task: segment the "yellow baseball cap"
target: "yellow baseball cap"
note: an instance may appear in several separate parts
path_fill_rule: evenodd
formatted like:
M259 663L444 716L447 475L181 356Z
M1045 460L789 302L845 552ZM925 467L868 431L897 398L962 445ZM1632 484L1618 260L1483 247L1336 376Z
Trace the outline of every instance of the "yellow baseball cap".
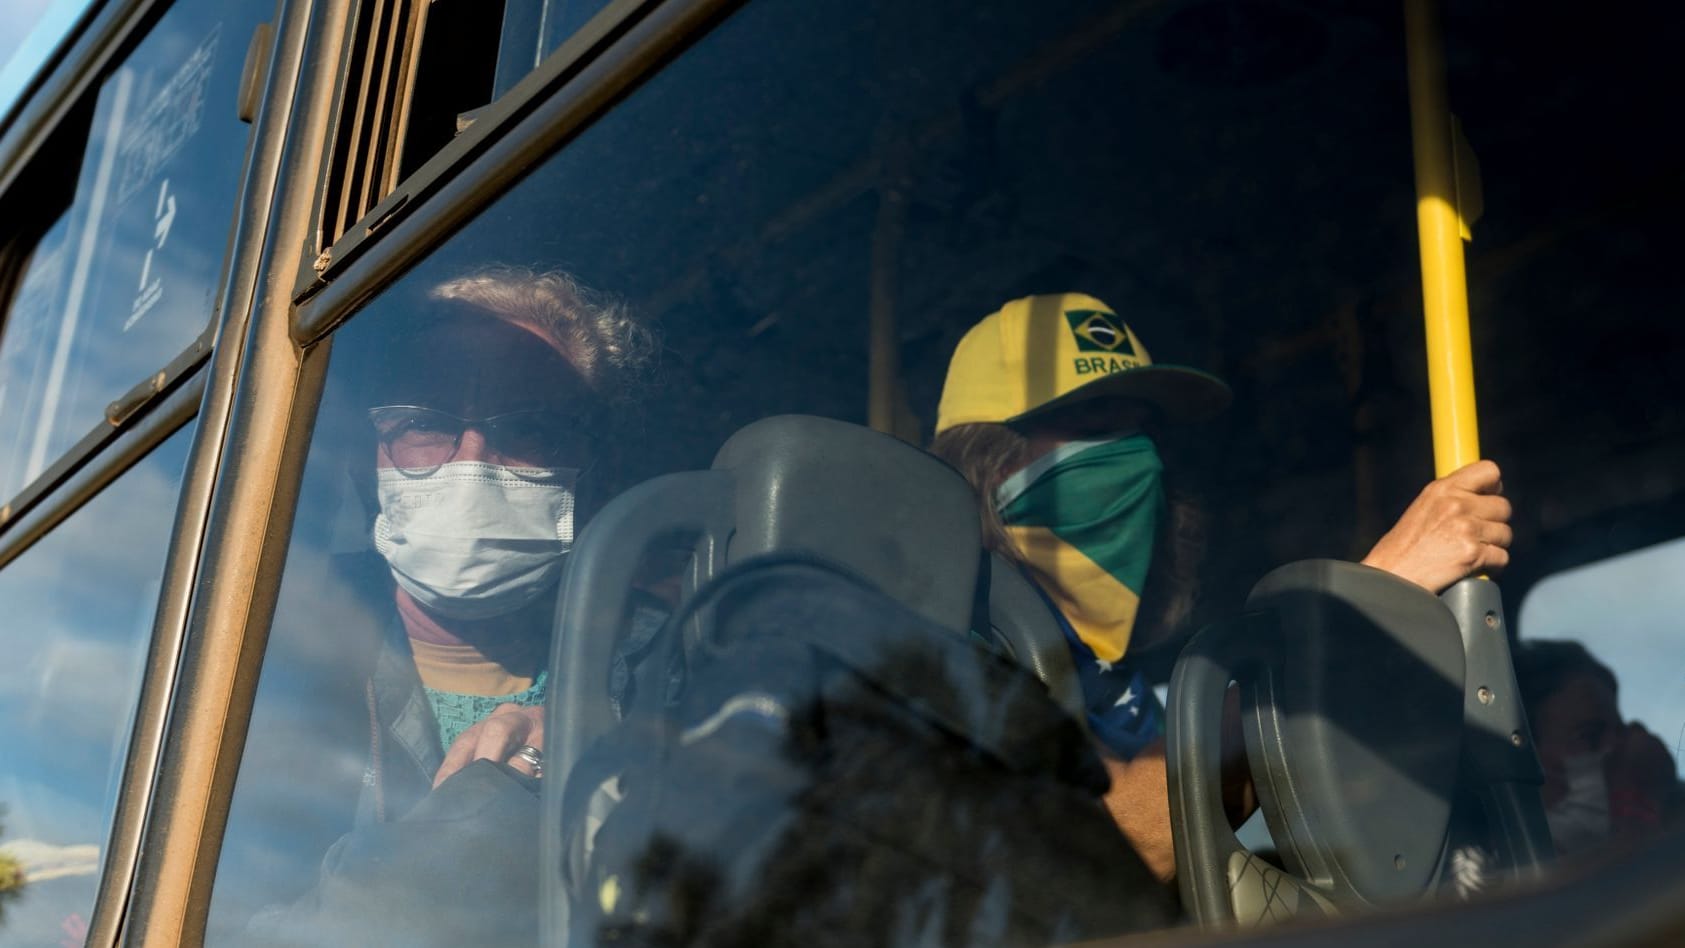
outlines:
M1180 422L1206 420L1225 409L1233 396L1227 384L1211 374L1183 366L1155 364L1134 332L1107 304L1083 293L1029 296L1009 302L974 326L957 345L946 378L938 410L937 433L962 424L1015 422L1088 399L1114 396L1138 399L1158 408L1168 420Z

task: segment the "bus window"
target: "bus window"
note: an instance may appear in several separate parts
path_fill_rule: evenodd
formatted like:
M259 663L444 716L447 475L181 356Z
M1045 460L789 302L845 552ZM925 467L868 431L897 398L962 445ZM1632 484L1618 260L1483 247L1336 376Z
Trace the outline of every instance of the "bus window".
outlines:
M0 668L0 795L0 852L18 861L24 885L0 901L0 945L53 944L83 934L93 903L146 656L180 481L191 436L191 427L176 433L46 537L0 571L0 599L7 611L0 642L9 658Z
M1685 568L1685 541L1675 540L1555 574L1534 586L1521 607L1517 672L1546 769L1546 801L1560 849L1576 857L1594 853L1624 839L1645 838L1660 826L1685 815L1685 797L1680 790L1682 748L1685 744L1685 660L1679 649L1680 616L1685 605L1676 580Z
M65 247L68 217L66 212L49 228L29 254L3 324L4 334L0 339L0 435L6 461L0 463L0 494L10 497L33 478L28 460L36 421L41 415L42 386L31 385L31 380L47 378L59 321L57 289L62 285L67 254Z
M333 366L305 476L305 488L233 808L210 923L211 943L336 940L348 933L332 921L358 888L383 881L337 876L317 888L318 871L331 862L358 863L362 844L347 835L420 818L449 749L494 713L533 722L546 697L547 628L562 554L595 505L623 481L615 454L633 424L623 410L644 384L657 345L649 327L623 301L557 272L477 267L443 277L419 274L334 338ZM517 943L536 934L532 862L515 852L463 857L479 867L464 879L441 867L386 890L417 905L376 938L435 937ZM457 508L463 502L524 536L494 540L462 527L481 518ZM554 347L564 321L590 370L578 371ZM535 817L536 796L511 782L505 789ZM472 548L478 564L460 572L453 552ZM458 903L446 916L423 907L441 897ZM469 818L459 839L475 850L477 823ZM397 845L426 847L430 829ZM500 497L514 498L519 511L500 506ZM301 906L320 902L321 917Z
M923 446L936 434L952 362L971 338L1013 367L972 379L1008 383L1006 417L1049 402L1057 378L1129 377L1148 363L1222 377L1238 397L1215 421L1179 402L1067 417L1032 447L994 430L1030 474L985 492L1002 530L1061 513L1034 485L1079 456L1104 473L1097 496L1145 485L1127 512L1158 555L1120 557L1128 639L1067 633L1085 685L1105 706L1086 708L1096 759L1146 809L1165 801L1162 759L1151 783L1163 715L1150 695L1196 628L1240 611L1251 586L1274 565L1308 556L1362 557L1431 477L1420 344L1402 45L1392 12L1202 3L1167 7L755 0L712 27L389 284L369 285L359 257L331 278L355 285L360 309L323 344L330 362L210 908L211 943L531 940L537 927L537 876L533 779L555 786L535 708L559 701L544 660L565 556L607 503L656 475L704 469L733 434L771 415L802 414L872 426ZM783 875L762 874L732 837L701 820L646 852L648 864L695 871L644 882L697 883L677 925L810 924L841 941L889 942L891 932L851 928L935 917L984 943L1010 941L1016 871L1081 874L1082 865L1027 856L971 861L1007 873L947 917L906 877L855 878L790 835L766 844ZM1084 822L1101 811L1055 777L1035 772L1010 844L1129 844L1093 875L1131 898L1161 891L1130 853L1168 842ZM1470 106L1498 126L1488 213L1549 207L1532 172L1554 127L1506 109L1510 90ZM636 586L642 610L593 633L615 642L601 679L682 692L682 669L641 665L682 583L653 567ZM1487 415L1498 446L1517 451L1521 425L1595 420L1569 405L1540 421L1549 352L1495 366ZM928 803L926 829L964 815L900 748L906 767L848 774L871 799ZM1576 314L1539 279L1527 306L1494 307L1486 333L1523 340L1543 312L1564 339ZM1363 664L1367 720L1430 719L1389 703L1381 664ZM744 821L767 831L810 824L796 792ZM1513 264L1535 266L1564 249L1512 222ZM1429 857L1368 854L1435 887L1451 883ZM1109 933L1052 915L1043 942ZM1460 682L1432 756L1458 738ZM1572 495L1585 470L1554 467L1547 489ZM1602 270L1580 270L1593 304L1608 290ZM1605 100L1579 89L1563 122ZM586 893L612 916L623 887ZM994 800L976 770L954 788ZM1666 167L1678 149L1625 154ZM1629 61L1609 42L1595 48L1606 66ZM1676 445L1678 431L1659 428L1643 438ZM1443 792L1449 766L1419 781ZM1381 767L1345 774L1360 789ZM1536 450L1573 461L1557 439ZM1476 270L1477 288L1508 273Z
M19 95L35 76L90 4L87 0L38 0L30 3L8 5L3 14L5 18L0 41L0 115L10 111Z
M33 249L0 327L0 496L9 499L102 422L108 404L165 366L210 326L250 127L238 118L235 99L248 39L264 11L264 5L216 0L186 0L173 6L100 86L73 191L57 196L69 209Z
M1068 307L1079 319L1056 326L1060 339L1086 340L1078 373L1100 376L1154 356L1222 372L1229 367L1211 343L1216 314L1109 250L1156 200L1139 182L1186 160L1147 130L1154 109L1085 99L1076 92L1107 81L1128 33L1082 3L995 10L979 20L964 3L946 8L768 1L751 5L661 72L369 305L331 340L331 366L210 909L211 942L530 939L536 932L534 815L523 745L542 745L530 707L555 698L543 664L562 554L608 498L653 474L702 468L737 429L773 414L806 414L863 423L883 381L867 340L886 323L904 372L887 426L918 442L930 435L949 358L968 328L1012 299L1079 289L1106 301ZM1023 847L1071 842L1068 866L1079 873L1096 846L1115 856L1075 886L1123 880L1111 925L1149 924L1160 889L1092 796L1039 772ZM1119 669L1105 702L1116 746L1143 753L1162 727L1144 667ZM626 665L672 603L661 575L646 577L647 611L602 634L623 639ZM704 909L723 918L745 918L777 891L748 889ZM1009 924L1024 924L1004 902L979 909L978 925ZM1112 932L1044 918L1046 937ZM495 726L512 742L463 767ZM1155 628L1136 642L1173 650L1178 630ZM870 883L859 897L895 900L895 877ZM487 824L439 822L466 810L503 814ZM701 848L685 855L704 867L726 855ZM1191 451L1221 434L1190 428ZM923 40L938 25L952 35L936 48ZM1126 351L1110 319L1132 326ZM1178 472L1197 475L1197 463L1177 457ZM1242 543L1250 563L1268 552ZM1060 52L1084 36L1081 56Z
M403 181L478 120L485 111L598 14L612 20L628 15L628 4L618 13L606 13L607 0L517 0L490 6L463 0L421 3L363 0L352 10L352 48L337 120L340 145L323 192L326 214L320 236L323 249L336 242Z
M591 17L608 5L607 0L513 0L505 5L498 51L498 59L493 91L495 96L502 96L550 53L588 22Z

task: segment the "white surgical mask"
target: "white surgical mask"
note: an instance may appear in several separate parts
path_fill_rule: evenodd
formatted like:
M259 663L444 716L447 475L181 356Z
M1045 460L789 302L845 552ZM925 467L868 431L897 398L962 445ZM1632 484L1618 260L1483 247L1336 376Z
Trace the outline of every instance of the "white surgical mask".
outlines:
M381 511L373 527L376 548L386 559L398 584L427 609L451 618L478 619L511 613L533 602L557 581L564 554L572 547L576 471L571 469L512 469L501 465L464 461L447 463L431 474L416 477L391 468L376 472Z
M1554 806L1547 808L1546 815L1558 853L1583 853L1594 849L1607 841L1611 834L1611 820L1603 754L1592 753L1566 757L1563 762L1567 787L1566 796Z

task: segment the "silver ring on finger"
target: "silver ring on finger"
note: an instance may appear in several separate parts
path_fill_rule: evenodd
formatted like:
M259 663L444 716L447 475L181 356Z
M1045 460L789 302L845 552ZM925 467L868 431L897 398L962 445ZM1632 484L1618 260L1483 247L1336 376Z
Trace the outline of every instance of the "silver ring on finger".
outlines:
M511 760L518 759L527 763L531 767L534 778L541 778L543 774L543 755L541 750L530 745L522 745L512 755Z

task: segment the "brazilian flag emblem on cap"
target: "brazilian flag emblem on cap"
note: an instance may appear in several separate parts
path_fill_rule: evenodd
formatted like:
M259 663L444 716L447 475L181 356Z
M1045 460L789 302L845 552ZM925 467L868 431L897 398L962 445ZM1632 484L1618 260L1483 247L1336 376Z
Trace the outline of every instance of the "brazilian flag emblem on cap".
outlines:
M1069 310L1064 314L1076 339L1078 351L1135 354L1134 347L1128 334L1113 313L1097 310Z

